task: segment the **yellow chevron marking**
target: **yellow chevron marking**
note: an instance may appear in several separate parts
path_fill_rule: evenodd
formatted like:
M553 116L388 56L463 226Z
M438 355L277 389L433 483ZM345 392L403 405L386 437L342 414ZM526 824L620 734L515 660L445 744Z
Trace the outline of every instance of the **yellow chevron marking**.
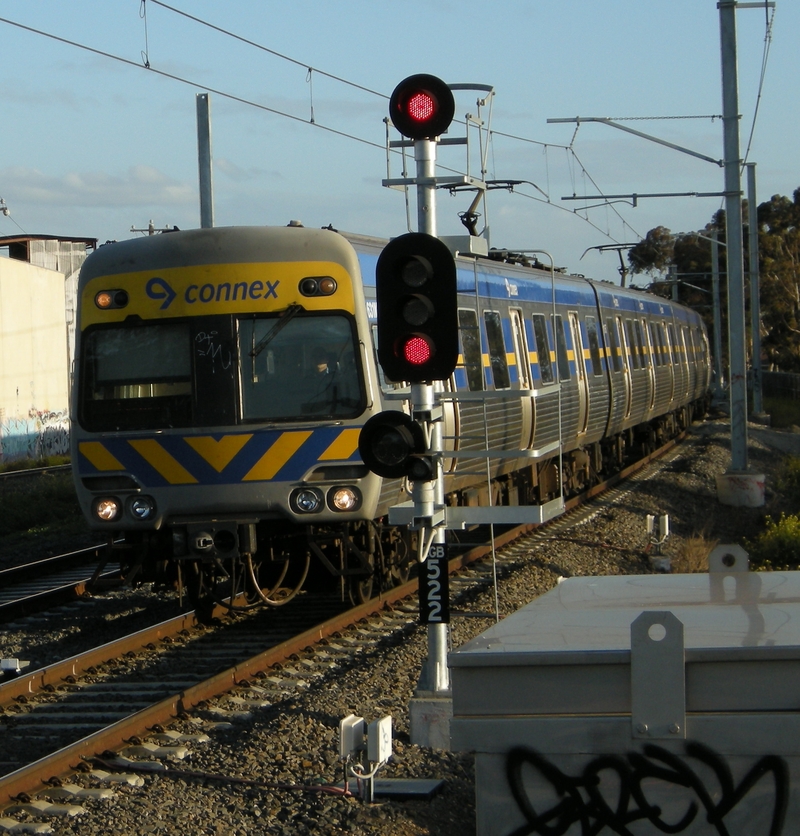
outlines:
M99 442L93 441L79 443L79 451L95 468L101 471L125 470L124 466Z
M140 440L132 440L128 442L139 454L171 484L196 484L197 480L169 453L155 439L142 439Z
M252 438L252 434L244 434L242 435L227 435L218 440L208 436L186 438L185 441L220 474L240 451L250 438Z
M243 481L267 480L272 479L301 446L311 435L311 431L284 432L265 453L249 472L244 476Z
M360 428L344 429L322 454L319 458L320 461L349 459L358 447L358 441Z

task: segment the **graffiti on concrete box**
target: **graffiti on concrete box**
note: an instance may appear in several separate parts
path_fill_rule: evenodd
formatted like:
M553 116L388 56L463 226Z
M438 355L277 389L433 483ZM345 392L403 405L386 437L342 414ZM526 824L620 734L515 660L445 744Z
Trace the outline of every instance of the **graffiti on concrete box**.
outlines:
M651 832L678 833L686 831L700 814L708 824L709 832L727 836L726 816L740 803L747 803L747 795L763 780L771 787L772 814L769 836L779 836L783 832L789 796L789 771L787 763L780 756L768 755L759 758L737 785L726 760L708 746L695 742L686 742L686 758L653 744L645 745L642 753L630 752L625 755L601 755L587 762L580 775L568 775L540 753L526 747L515 747L506 758L506 774L511 792L526 822L507 836L527 836L531 834L563 835L576 823L580 823L580 834L632 834L631 825L646 819L655 829ZM679 808L668 813L648 795L655 784L665 785L677 795ZM526 790L531 781L551 791L552 805L545 809L536 809ZM707 786L702 776L713 777L713 786ZM763 806L764 796L759 796L758 803Z

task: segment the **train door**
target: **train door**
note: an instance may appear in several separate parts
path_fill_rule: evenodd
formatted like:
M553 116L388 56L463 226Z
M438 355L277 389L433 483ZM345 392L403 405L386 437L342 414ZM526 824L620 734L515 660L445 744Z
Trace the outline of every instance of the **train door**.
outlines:
M672 354L672 348L666 323L659 323L659 333L662 341L663 359L664 363L668 368L670 393L669 397L670 403L675 398L675 371L674 366L671 360Z
M691 373L689 351L691 344L688 338L687 327L681 326L680 331L682 355L681 361L684 371L685 379L684 398L688 398L691 388Z
M624 417L626 419L630 417L632 405L632 388L630 364L629 353L630 349L628 345L625 329L624 329L621 316L616 316L616 330L618 334L621 348L621 355L623 379L624 395L625 402ZM613 322L611 330L613 331Z
M648 368L649 392L649 411L654 408L656 392L656 380L653 348L650 342L650 334L646 319L636 320L635 326L636 326L637 337L640 341L641 357L643 367Z
M511 308L509 311L514 350L517 364L520 389L533 390L530 355L527 344L522 312L518 309ZM532 445L534 426L534 398L525 396L521 401L522 412L521 443L521 449L528 449Z
M577 432L579 436L586 432L588 423L588 412L589 400L588 383L584 353L584 349L577 312L568 312L571 334L573 343L576 369L578 394L578 415Z

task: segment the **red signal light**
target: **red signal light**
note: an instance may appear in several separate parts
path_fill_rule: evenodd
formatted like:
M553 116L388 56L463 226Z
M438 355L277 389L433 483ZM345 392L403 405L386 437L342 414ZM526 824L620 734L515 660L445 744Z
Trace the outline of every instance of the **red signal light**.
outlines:
M401 352L403 359L407 362L415 366L423 366L432 359L434 352L431 342L424 336L415 334L410 336L402 343Z
M424 91L421 91L414 94L408 99L406 109L410 118L417 122L425 122L434 115L436 108L435 102L431 95Z
M452 121L455 110L455 103L452 91L440 78L426 74L417 74L406 79L395 88L390 99L389 113L394 125L403 135L412 139L431 139L440 135L446 131Z

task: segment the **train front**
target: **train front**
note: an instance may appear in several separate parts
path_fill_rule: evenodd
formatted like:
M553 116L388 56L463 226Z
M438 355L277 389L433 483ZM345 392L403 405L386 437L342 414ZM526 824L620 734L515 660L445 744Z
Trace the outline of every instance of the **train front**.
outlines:
M376 380L357 258L352 246L334 231L291 228L250 227L179 231L108 245L94 253L81 269L72 406L72 462L80 504L93 529L116 541L123 536L127 562L148 580L158 566L206 591L237 574L257 580L261 595L293 560L306 564L313 550L334 574L362 576L370 570L369 561L341 548L340 539L350 540L374 516L380 483L361 463L357 450L359 429L373 405L367 381Z

